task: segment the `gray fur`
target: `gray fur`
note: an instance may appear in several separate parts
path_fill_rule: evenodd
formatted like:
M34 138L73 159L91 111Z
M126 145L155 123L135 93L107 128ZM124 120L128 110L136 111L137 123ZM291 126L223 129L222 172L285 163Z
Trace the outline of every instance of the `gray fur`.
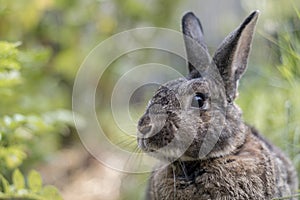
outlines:
M253 33L258 17L259 12L255 11L249 15L239 27L225 38L218 49L213 57L213 59L217 66L223 79L226 90L227 98L228 101L231 102L236 98L237 92L238 82L241 77L245 71L247 66L247 61L250 50Z
M186 47L187 57L189 62L188 66L190 74L192 78L200 77L200 73L201 73L206 70L207 67L210 63L211 58L209 56L207 47L204 41L203 34L203 32L201 24L199 20L192 12L187 12L184 16L182 20L182 29L184 36L184 40Z
M184 37L189 61L190 69L190 73L187 78L182 78L168 82L159 88L149 103L146 111L139 121L138 128L139 132L138 143L142 150L163 161L168 161L173 163L167 166L161 165L152 173L147 191L147 199L152 200L177 199L181 200L188 199L210 200L252 199L259 200L290 195L296 192L298 185L297 174L290 160L277 148L264 139L255 129L250 127L243 122L241 110L233 102L236 97L238 82L246 68L253 32L259 12L255 11L243 22L241 26L227 37L218 49L211 61L204 41L200 22L193 14L189 13L183 17L183 32L188 35ZM191 106L195 96L201 94L202 101L200 107ZM193 42L187 38L192 38Z

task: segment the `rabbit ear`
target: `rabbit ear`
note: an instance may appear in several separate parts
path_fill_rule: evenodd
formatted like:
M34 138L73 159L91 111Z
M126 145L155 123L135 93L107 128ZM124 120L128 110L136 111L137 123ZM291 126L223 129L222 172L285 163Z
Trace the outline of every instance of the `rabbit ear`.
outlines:
M238 82L241 77L245 71L247 66L247 61L251 46L253 35L254 30L257 20L260 11L255 11L250 14L238 28L226 37L217 50L213 57L213 61L214 61L222 77L223 81L225 85L227 100L228 102L232 102L235 98L237 96L237 92Z
M184 35L184 39L186 50L188 62L188 65L191 78L193 78L200 77L202 72L207 68L210 62L210 57L208 52L207 47L204 41L202 28L201 24L199 20L192 12L188 12L183 16L182 21L182 30Z

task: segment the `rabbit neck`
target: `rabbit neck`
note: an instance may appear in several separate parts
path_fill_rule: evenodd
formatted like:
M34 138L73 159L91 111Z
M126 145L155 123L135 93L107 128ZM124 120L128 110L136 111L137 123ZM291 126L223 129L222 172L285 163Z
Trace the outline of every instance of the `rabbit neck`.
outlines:
M174 162L173 162L171 166L172 169L173 167L173 171L176 175L176 178L179 180L183 180L186 182L194 183L196 178L196 177L200 176L206 172L204 168L201 167L201 163L207 161L202 161L198 160L194 161L182 161L178 160ZM211 160L210 158L209 160Z

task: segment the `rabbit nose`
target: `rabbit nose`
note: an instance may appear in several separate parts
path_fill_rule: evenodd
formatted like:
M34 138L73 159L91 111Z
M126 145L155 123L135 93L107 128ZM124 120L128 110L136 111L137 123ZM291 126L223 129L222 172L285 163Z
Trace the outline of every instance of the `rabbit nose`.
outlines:
M149 116L147 115L145 115L139 120L138 125L138 131L142 134L144 135L150 132L152 128L152 126L150 124L151 121Z
M152 128L152 126L150 125L145 125L147 126L142 126L138 128L139 132L145 135L146 134L150 132Z
M145 114L146 115L142 116L138 122L138 127L149 126L151 122L150 117L149 116Z

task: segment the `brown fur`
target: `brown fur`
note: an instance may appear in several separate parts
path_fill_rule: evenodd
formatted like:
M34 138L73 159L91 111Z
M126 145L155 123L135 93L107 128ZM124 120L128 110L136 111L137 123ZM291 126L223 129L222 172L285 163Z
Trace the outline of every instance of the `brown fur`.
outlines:
M222 157L210 159L203 161L177 162L165 168L161 168L153 173L150 183L149 194L148 199L169 199L188 200L192 199L205 200L221 200L244 199L251 199L260 200L270 199L274 197L286 196L291 194L291 190L296 191L296 183L288 181L295 179L296 174L290 162L287 163L281 159L281 153L272 151L265 142L248 127L245 143L234 153L230 155ZM186 168L190 168L189 174L185 174ZM279 170L286 169L282 171Z

